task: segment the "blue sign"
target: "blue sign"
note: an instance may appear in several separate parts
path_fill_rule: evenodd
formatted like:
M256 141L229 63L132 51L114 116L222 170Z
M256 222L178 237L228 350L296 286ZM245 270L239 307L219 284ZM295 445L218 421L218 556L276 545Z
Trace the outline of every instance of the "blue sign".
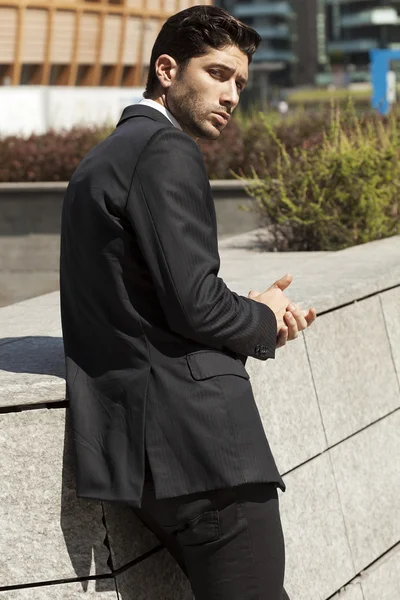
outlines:
M384 115L388 115L390 108L390 104L388 96L388 74L390 70L390 65L391 61L400 61L400 50L396 51L392 50L370 50L371 66L371 76L373 89L372 106Z

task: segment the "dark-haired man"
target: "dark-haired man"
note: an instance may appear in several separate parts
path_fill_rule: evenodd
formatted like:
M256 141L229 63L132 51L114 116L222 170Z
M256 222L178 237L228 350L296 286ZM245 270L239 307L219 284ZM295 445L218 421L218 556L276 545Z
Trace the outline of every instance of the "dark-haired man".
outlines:
M251 356L261 360L275 357L275 349L295 337L315 320L315 311L301 312L284 294L292 279L288 274L262 293L250 292L248 299L231 292L218 276L219 262L215 212L204 162L195 138L217 139L230 118L248 78L248 66L260 40L256 32L216 7L196 6L171 17L164 25L153 47L145 100L125 109L116 130L86 156L71 179L63 206L61 261L61 307L67 371L67 385L76 457L78 496L131 503L141 520L152 529L176 559L190 580L196 600L283 600L284 548L276 487L285 488L269 448L244 365L244 357Z

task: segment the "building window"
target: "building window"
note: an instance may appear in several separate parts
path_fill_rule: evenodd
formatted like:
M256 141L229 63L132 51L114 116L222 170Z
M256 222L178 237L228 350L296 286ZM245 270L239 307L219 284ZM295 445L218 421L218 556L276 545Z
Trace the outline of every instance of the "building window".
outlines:
M21 70L20 81L20 85L39 85L41 82L41 78L43 66L36 64L23 64Z

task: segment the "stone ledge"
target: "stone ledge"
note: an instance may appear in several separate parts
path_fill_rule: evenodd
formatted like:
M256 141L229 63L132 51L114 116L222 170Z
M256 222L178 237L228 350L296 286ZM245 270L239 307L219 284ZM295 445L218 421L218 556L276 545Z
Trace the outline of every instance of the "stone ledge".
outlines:
M257 240L261 230L249 233L220 242L221 266L220 275L231 289L242 295L247 295L250 289L262 291L287 272L294 274L294 280L286 292L290 297L306 306L314 305L319 313L328 311L396 286L400 286L400 235L335 252L319 253L276 253L260 252Z
M10 182L0 183L0 200L1 198L2 192L11 192L15 191L19 193L21 192L34 193L40 192L43 189L47 191L55 191L57 192L66 190L68 183L69 182L61 181L48 182ZM211 189L222 190L244 190L247 184L247 180L239 180L234 179L230 180L210 180Z
M0 600L50 600L82 600L119 600L117 594L115 584L113 579L98 579L98 580L85 581L74 583L67 583L29 588L23 588L7 591L0 591ZM123 596L120 600L126 600Z

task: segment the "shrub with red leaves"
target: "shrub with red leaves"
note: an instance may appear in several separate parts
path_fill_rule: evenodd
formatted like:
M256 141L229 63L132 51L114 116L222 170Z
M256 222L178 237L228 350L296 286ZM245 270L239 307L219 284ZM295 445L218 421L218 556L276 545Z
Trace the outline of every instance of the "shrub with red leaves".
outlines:
M68 131L58 132L51 131L41 135L31 135L28 139L15 136L0 138L0 182L24 182L47 181L68 181L79 163L88 151L107 135L108 131L104 129L86 128L80 128L76 127Z
M257 112L247 117L237 113L229 123L220 137L213 141L199 140L199 146L203 154L210 179L232 179L237 175L251 178L253 169L261 177L274 166L279 152L278 139L291 157L298 149L319 147L331 121L331 109L324 109L314 111L295 113L281 119L275 115L263 115ZM110 133L110 129L81 128L76 127L70 130L58 133L51 131L42 135L31 135L27 140L14 136L0 139L0 182L68 181L79 163L89 150ZM359 123L362 129L376 119L385 120L375 113L370 112L361 116ZM353 126L351 120L342 115L342 125L345 131Z

